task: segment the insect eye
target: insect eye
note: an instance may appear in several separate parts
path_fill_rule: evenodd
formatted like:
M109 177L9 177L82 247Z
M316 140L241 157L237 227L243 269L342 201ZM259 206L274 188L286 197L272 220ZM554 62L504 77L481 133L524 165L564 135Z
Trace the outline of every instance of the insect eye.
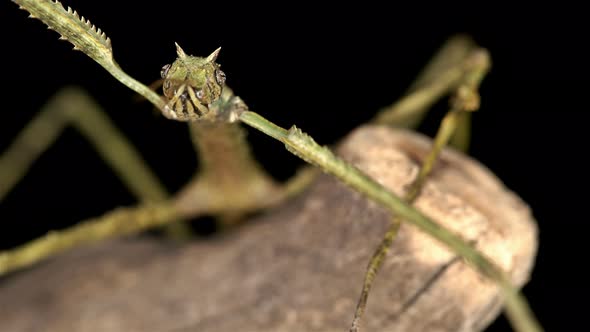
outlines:
M198 99L202 99L204 95L203 90L197 90L196 92L196 96Z
M166 78L166 77L171 66L170 64L167 64L163 66L160 73L162 78Z
M222 85L224 84L226 80L226 76L224 72L222 70L218 69L217 69L215 74L216 76L217 83L220 85Z

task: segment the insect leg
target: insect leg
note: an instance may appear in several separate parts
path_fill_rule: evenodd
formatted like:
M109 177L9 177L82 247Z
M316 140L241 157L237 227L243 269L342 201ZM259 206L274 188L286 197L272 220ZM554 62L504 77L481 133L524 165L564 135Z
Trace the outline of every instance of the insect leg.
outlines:
M199 99L197 97L193 88L189 86L187 89L189 96L189 98L193 105L196 107L195 114L198 117L202 116L208 113L209 109L203 105Z

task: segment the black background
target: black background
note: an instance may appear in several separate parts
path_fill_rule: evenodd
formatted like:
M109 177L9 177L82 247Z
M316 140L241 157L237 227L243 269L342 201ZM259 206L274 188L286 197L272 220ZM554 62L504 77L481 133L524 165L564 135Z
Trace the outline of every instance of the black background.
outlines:
M146 84L158 80L159 68L175 59L174 40L180 43L188 54L206 55L219 46L224 47L218 59L227 75L229 84L253 110L282 126L298 125L322 143L332 143L402 95L403 91L446 38L456 33L467 33L491 52L494 67L482 86L482 109L474 116L474 134L471 152L531 205L539 223L541 244L536 269L524 291L547 331L567 330L581 325L585 312L576 302L589 294L584 271L587 223L585 179L586 164L581 157L587 153L587 104L575 101L587 94L589 78L584 68L588 53L581 52L583 21L573 15L577 10L532 7L519 12L514 8L437 8L424 5L418 9L376 7L367 3L319 8L318 4L291 4L235 7L227 3L201 2L143 2L137 6L119 1L78 1L66 1L111 36L116 60L130 74ZM29 19L15 4L5 1L0 4L0 30L3 84L1 90L0 151L5 149L13 137L49 97L65 85L80 85L89 91L136 146L171 191L177 190L191 175L197 165L184 124L165 120L95 63L45 29L42 23ZM44 154L21 183L0 204L0 247L9 248L53 229L58 229L122 205L133 205L135 201L83 138L70 129ZM301 163L276 142L250 130L255 153L276 177L286 179ZM438 104L421 130L432 136L445 110L445 101ZM502 318L488 330L505 331L509 326Z

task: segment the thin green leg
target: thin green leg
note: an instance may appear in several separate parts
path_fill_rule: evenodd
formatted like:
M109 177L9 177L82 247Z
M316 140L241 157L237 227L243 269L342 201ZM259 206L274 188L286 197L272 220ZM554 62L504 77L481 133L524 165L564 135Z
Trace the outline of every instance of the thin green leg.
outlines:
M449 141L449 145L460 151L467 153L469 150L471 138L471 122L472 114L469 112L462 112L459 116L457 120L457 127L454 134Z
M180 217L177 211L169 202L154 204L148 204L130 208L119 208L107 213L103 216L83 221L63 231L52 231L41 237L9 251L0 251L0 275L29 266L45 258L78 246L94 243L110 238L137 233L152 228L166 225Z
M463 83L459 86L452 102L451 109L443 119L434 140L431 150L424 161L416 178L412 183L404 198L408 204L412 204L419 195L428 176L431 172L441 151L454 135L463 116L468 112L475 111L479 105L479 98L477 90L481 81L489 69L490 65L488 53L482 50L468 58L469 70L462 79ZM360 328L360 322L366 308L369 293L378 272L382 266L385 258L402 222L401 217L395 216L389 228L380 244L373 255L368 265L364 280L362 289L350 330L352 332L358 332Z
M61 91L47 103L35 117L19 134L5 152L0 157L0 201L20 181L37 158L55 141L66 126L71 126L77 129L91 144L131 192L141 201L145 203L161 202L169 197L165 188L159 181L157 177L147 165L138 152L120 131L113 125L111 121L96 103L83 91L77 88L68 88ZM170 233L180 235L185 233L184 225L180 223L170 225Z
M11 144L0 157L0 201L2 201L5 197L24 176L38 156L46 150L57 138L65 126L65 119L60 116L55 116L55 107L54 103L49 103L43 107L33 120L29 122L25 128L19 133Z
M470 38L463 36L455 36L446 42L418 76L416 80L412 83L406 95L391 105L381 110L371 122L397 127L410 128L417 127L433 104L442 97L455 89L460 82L466 69L466 61L477 47Z

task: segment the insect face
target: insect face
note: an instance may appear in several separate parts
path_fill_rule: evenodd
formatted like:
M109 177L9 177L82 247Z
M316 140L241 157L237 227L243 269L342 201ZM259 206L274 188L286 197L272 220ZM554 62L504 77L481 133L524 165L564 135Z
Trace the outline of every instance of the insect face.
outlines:
M164 111L164 115L175 120L186 121L198 119L205 115L209 112L209 105L215 101L220 97L225 82L226 76L215 61L219 53L220 47L206 58L186 55L182 49L176 43L178 58L174 63L162 66L161 75L163 79L163 92L168 101Z

